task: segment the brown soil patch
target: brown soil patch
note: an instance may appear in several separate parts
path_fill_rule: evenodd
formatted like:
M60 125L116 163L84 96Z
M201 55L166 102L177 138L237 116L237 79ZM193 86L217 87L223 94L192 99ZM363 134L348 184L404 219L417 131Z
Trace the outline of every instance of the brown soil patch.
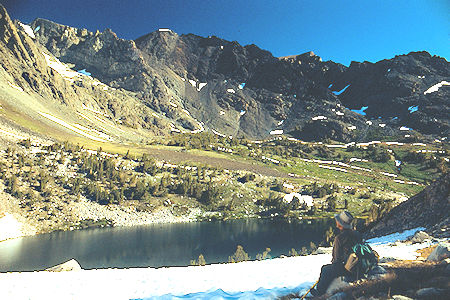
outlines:
M179 152L170 150L162 149L152 149L147 152L148 155L156 158L156 159L169 161L173 163L191 162L204 164L209 166L237 171L239 170L253 172L261 175L268 176L288 178L287 174L268 166L260 165L256 163L245 162L239 161L235 161L228 159L215 157L205 156L193 154L186 152Z
M438 245L435 245L422 249L417 250L417 251L420 255L420 257L422 257L426 259L432 252L437 246Z

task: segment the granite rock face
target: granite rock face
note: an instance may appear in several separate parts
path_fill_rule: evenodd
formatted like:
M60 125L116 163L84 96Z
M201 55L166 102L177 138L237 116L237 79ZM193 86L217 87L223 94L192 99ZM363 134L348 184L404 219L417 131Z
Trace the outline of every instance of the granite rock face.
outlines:
M378 236L413 228L420 227L430 228L429 229L433 237L448 237L449 231L450 218L448 214L450 210L450 173L447 172L434 182L419 193L394 208L384 217L375 223L368 233L371 236Z
M80 265L77 260L73 259L70 260L65 262L61 264L54 266L50 268L46 269L46 271L55 272L77 271L83 270L82 269Z

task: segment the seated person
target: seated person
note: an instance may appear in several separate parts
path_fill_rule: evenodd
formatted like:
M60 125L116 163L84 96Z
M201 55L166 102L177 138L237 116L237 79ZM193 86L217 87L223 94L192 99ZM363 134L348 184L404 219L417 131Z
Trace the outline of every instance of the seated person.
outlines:
M351 223L353 219L353 217L347 210L335 215L336 226L341 231L335 238L333 245L332 258L331 264L329 264L322 266L320 277L315 289L311 290L311 294L314 296L319 296L324 294L332 281L336 278L342 276L352 276L352 274L346 270L344 266L349 256L352 251L352 247L357 244L362 242L362 238L360 233L352 229Z

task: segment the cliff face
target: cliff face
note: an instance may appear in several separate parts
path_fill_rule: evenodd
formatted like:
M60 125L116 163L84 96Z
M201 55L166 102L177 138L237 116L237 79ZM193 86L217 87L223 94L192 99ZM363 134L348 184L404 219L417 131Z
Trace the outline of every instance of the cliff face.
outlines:
M444 59L432 56L425 52L411 53L375 63L353 63L348 67L330 61L324 62L312 52L288 57L278 58L254 45L243 46L214 36L205 38L191 34L181 36L169 30L152 32L133 41L118 38L111 30L92 32L58 24L38 18L29 25L36 38L29 37L20 25L15 27L2 7L3 30L0 34L4 37L2 51L6 53L2 62L3 67L15 68L29 74L23 84L32 87L35 92L64 101L95 97L98 106L118 116L134 127L145 128L159 134L166 134L172 130L191 131L212 130L227 135L266 139L275 130L305 140L322 140L328 138L344 142L373 139L392 135L403 136L407 127L422 133L445 137L449 132L449 89L445 82L450 82L449 63ZM72 82L62 81L47 68L43 52L69 64L75 70L87 70L93 77L122 93L111 90L106 97L114 97L116 105L107 104L100 94L93 95L90 89L77 89ZM362 115L351 110L368 106ZM428 88L443 82L442 86L430 92ZM14 78L21 81L22 74L13 73ZM6 59L7 54L15 56L13 60ZM131 102L139 111L129 107ZM48 84L48 88L36 87ZM160 117L157 121L154 114Z
M410 198L408 201L404 202L393 209L384 217L375 224L367 234L377 236L387 234L417 227L424 227L430 230L434 237L449 237L450 218L449 214L450 208L450 173L446 173L438 180L433 183L418 194Z

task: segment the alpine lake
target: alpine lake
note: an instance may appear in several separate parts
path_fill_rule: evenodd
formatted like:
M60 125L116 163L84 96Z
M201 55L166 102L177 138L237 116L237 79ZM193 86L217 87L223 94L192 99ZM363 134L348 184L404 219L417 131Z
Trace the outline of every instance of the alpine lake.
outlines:
M255 219L225 221L181 223L173 224L159 224L129 227L123 227L101 228L51 233L9 240L0 243L0 272L43 270L50 267L74 258L78 261L83 269L112 268L188 266L191 260L197 259L202 253L207 264L228 262L228 257L234 254L238 245L241 245L253 261L258 253L263 253L267 248L271 248L270 257L287 256L293 247L297 252L303 247L309 247L311 242L318 244L324 237L326 230L335 223L330 219L314 220Z

